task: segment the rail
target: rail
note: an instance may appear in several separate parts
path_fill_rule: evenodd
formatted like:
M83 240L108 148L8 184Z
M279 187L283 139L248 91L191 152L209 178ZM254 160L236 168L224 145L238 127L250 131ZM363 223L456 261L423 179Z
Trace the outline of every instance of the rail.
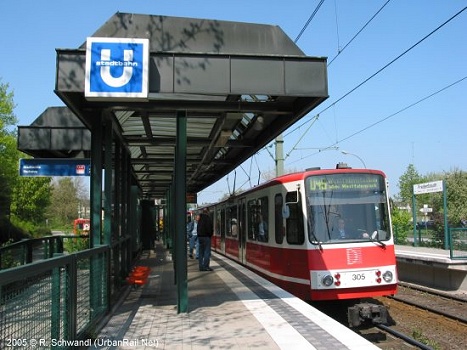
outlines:
M88 236L66 235L61 235L59 236L48 236L39 238L27 239L0 247L0 269L5 269L43 260L52 258L55 254L71 253L88 248L89 244Z

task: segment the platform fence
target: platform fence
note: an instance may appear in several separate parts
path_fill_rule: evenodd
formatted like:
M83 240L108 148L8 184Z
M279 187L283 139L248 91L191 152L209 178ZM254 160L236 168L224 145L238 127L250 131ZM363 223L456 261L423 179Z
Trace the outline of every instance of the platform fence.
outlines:
M49 236L38 238L28 239L20 241L0 247L0 269L6 269L44 260L52 258L55 254L70 253L89 248L89 236L65 235L60 235L58 236Z
M467 228L449 228L450 250L450 258L454 260L458 259L460 260L467 259Z
M92 337L96 324L107 312L109 305L109 271L111 250L107 245L66 255L53 257L40 262L18 266L0 271L0 349L12 348L19 349L44 348L64 349L69 347L67 341Z

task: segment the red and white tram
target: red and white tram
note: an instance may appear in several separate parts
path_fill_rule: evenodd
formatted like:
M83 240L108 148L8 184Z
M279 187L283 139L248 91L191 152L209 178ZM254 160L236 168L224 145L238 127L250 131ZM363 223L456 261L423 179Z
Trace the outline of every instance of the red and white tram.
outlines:
M317 168L282 176L209 207L214 223L214 235L212 241L212 249L235 260L262 275L277 285L304 300L335 300L367 298L395 294L397 287L396 263L389 204L388 185L386 177L382 171L365 169L352 169L339 164L336 169L325 170ZM372 318L374 322L386 322L386 310L360 303L358 308L349 309L349 320L351 325L358 325L364 318ZM345 220L346 236L338 232L339 222Z

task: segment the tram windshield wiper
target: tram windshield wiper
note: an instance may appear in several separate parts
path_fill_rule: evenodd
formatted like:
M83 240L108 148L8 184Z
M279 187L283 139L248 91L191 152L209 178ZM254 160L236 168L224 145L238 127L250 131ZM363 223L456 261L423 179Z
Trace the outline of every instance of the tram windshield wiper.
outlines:
M376 229L372 234L370 238L371 241L374 242L378 243L383 248L387 247L386 246L386 244L379 239L378 231Z
M319 246L319 249L322 250L322 242L318 240L318 238L317 237L313 231L309 232L311 233L313 240L311 240L311 243Z
M317 245L318 245L319 249L322 250L322 242L319 241L315 238L317 237L313 237L316 239L314 240L312 240L311 243Z

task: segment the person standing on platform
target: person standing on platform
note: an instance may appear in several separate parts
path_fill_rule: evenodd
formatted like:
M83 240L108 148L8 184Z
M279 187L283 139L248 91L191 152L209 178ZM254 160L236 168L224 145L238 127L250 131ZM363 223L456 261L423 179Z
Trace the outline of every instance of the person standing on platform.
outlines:
M213 234L213 224L207 209L204 209L202 213L199 216L197 228L197 233L199 244L199 271L212 271L212 268L210 268L211 246L211 238Z
M199 257L199 243L197 233L197 226L199 218L199 215L196 215L192 222L191 220L187 227L187 232L189 239L189 256L192 260L194 258L193 253L194 249L196 253L196 259L200 258Z

